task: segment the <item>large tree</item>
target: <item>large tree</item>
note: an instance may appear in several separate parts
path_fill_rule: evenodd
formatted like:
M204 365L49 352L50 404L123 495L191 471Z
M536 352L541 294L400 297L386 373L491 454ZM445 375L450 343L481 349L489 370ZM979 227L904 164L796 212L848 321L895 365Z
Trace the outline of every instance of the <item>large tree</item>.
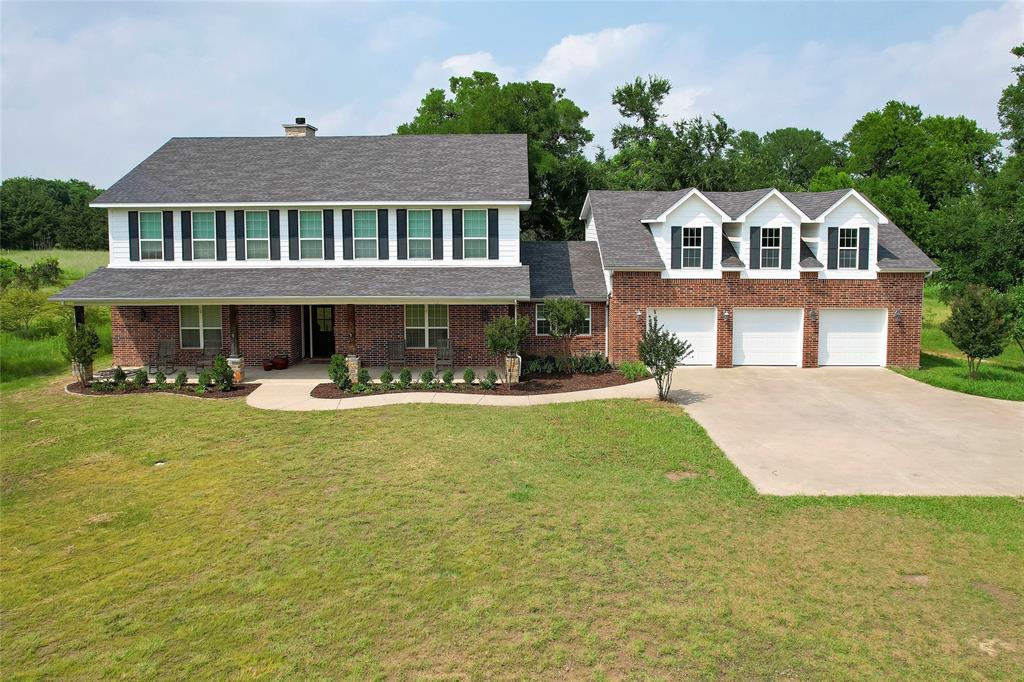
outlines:
M432 89L424 96L413 120L398 127L398 134L509 133L524 133L528 135L529 179L532 207L523 214L522 226L524 238L543 239L562 239L581 236L577 215L591 181L591 167L583 153L584 148L594 137L582 124L588 113L564 96L564 90L551 84L536 81L500 83L495 74L475 71L471 77L452 77L449 82L450 98L444 90Z
M1024 61L1013 66L1012 71L1016 77L1016 81L1004 89L998 104L998 112L999 120L1003 130L1003 137L1009 142L1011 152L1018 156L1024 155ZM1012 48L1011 53L1018 58L1024 60L1024 44Z
M87 206L102 191L81 180L52 180L36 178L17 177L4 180L0 187L0 247L15 249L29 249L53 247L76 249L103 249L107 244L105 211Z

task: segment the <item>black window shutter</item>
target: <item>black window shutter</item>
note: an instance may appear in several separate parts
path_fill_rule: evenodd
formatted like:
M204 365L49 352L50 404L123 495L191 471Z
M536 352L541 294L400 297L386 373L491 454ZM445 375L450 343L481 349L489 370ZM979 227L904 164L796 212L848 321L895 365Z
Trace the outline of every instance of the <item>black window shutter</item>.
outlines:
M838 269L838 227L828 227L828 258L827 269Z
M331 209L324 209L323 212L324 260L331 260L335 259L334 218L334 211Z
M187 261L192 260L191 225L191 211L181 211L182 253L182 260Z
M352 260L354 256L353 241L353 214L351 209L342 209L342 216L343 259L348 260Z
M397 249L397 255L398 259L407 259L408 250L407 227L407 213L406 209L396 209L396 227Z
M749 269L760 269L760 226L750 226L750 258Z
M174 261L173 211L163 211L163 249L165 261Z
M443 209L432 209L432 260L443 260Z
M681 242L682 226L671 226L671 268L676 269L681 268Z
M792 226L783 226L781 232L781 269L791 269L792 255Z
M713 259L714 247L713 226L704 226L702 238L702 263L703 269L713 269L714 265Z
M377 224L378 236L378 260L389 260L389 251L388 238L389 224L388 209L378 209Z
M128 218L129 252L130 261L140 261L139 225L139 215L138 211L128 211Z
M499 259L498 219L498 209L488 209L488 259L495 260Z
M235 246L236 260L246 260L245 239L245 234L244 211L237 209L234 213L234 224Z
M299 260L299 236L298 211L293 209L288 211L288 233L289 255L289 260Z
M222 210L217 210L215 214L216 244L216 259L219 261L225 261L227 257L226 254L226 212Z
M280 241L280 210L269 210L269 227L270 249L270 260L280 260L281 256Z
M870 236L870 229L866 227L859 228L858 251L858 269L863 270L868 269L869 261L868 252Z
M452 209L453 254L453 259L463 259L463 216L462 209Z

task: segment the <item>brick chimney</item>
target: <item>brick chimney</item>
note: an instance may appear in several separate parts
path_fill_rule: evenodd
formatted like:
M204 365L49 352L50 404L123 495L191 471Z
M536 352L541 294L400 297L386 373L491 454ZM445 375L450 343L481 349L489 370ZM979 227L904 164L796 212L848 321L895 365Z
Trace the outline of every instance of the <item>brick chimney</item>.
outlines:
M283 124L286 137L315 137L317 128L306 123L305 117L296 117L294 124Z

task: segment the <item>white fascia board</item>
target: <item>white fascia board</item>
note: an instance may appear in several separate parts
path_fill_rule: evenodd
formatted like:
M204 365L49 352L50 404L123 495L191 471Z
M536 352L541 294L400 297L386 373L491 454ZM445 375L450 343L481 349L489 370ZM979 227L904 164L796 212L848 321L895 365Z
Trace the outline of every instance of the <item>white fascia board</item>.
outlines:
M880 224L887 224L890 220L883 214L865 197L854 189L850 189L846 194L818 216L813 222L820 223L824 221L826 216L851 197L854 197L872 213L873 213Z
M771 197L777 197L788 207L796 213L802 222L815 222L787 198L778 190L773 188L754 204L740 215L729 222L746 222L748 215Z
M527 209L532 203L531 199L512 201L507 200L495 201L476 200L468 201L354 201L338 200L318 201L232 202L184 202L162 203L90 203L89 206L95 208L120 208L124 209L143 208L180 208L184 209L201 208L276 207L299 206L372 206L376 207L433 206L516 206Z
M590 197L590 193L589 190L585 198L584 203L579 216L579 220L586 220L591 208L590 205L591 202Z
M431 303L458 305L481 304L509 304L528 299L515 297L460 298L431 296L413 297L355 297L307 296L285 297L227 297L214 295L206 297L170 298L114 298L50 299L66 305L123 305L127 306L160 305L218 304L223 305L285 305L308 304L365 304L369 305L382 304Z
M666 221L668 215L678 207L694 195L698 196L706 205L719 215L723 222L729 222L729 216L723 212L720 208L706 197L698 190L698 189L694 188L673 204L660 215L653 218L642 218L639 222L646 223L661 223Z

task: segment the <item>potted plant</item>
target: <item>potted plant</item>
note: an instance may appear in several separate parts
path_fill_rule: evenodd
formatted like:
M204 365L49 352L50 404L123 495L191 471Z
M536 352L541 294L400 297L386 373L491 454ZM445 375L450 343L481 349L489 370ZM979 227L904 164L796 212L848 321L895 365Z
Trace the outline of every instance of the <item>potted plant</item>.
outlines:
M93 375L93 361L100 348L100 342L97 334L92 328L85 325L77 326L72 324L66 331L64 339L65 343L64 352L65 358L71 361L73 373L84 386L90 383Z
M274 369L274 364L273 359L269 358L265 358L267 359L263 359L262 363L264 371L270 371Z
M522 361L519 351L522 344L529 334L530 330L530 320L525 317L510 318L502 315L485 326L485 336L489 352L498 355L504 355L505 359L503 381L508 385L518 383L520 377Z
M287 368L289 365L289 357L284 354L279 354L274 357L272 362L274 369L282 370Z

